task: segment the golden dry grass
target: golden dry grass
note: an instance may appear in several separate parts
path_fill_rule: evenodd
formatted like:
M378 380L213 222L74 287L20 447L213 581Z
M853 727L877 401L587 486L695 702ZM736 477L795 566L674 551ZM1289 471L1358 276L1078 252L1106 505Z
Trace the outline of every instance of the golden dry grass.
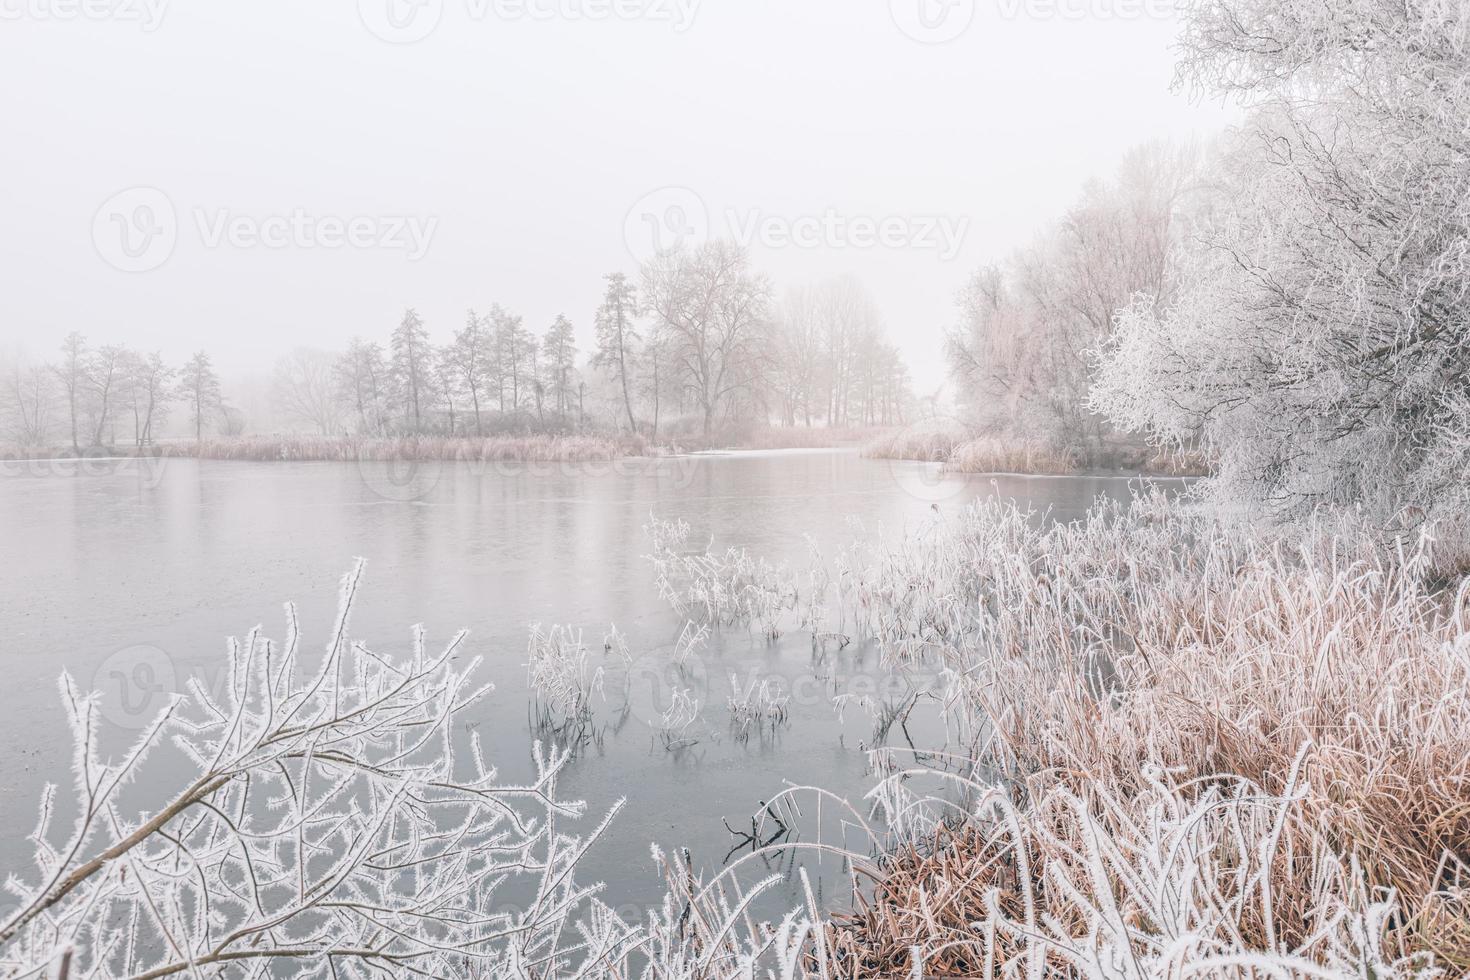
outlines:
M542 462L604 461L647 453L643 440L571 435L496 436L484 438L427 436L383 438L291 436L256 436L208 440L198 443L172 443L160 447L160 455L212 459L265 461L451 460L472 461Z
M970 803L1004 785L1005 817L971 808L964 830L954 833L905 817L899 829L914 845L900 853L868 905L833 929L831 943L858 972L897 970L913 945L938 949L939 975L973 975L979 949L996 958L1039 949L1049 964L1067 943L1079 943L1113 912L1133 951L1178 938L1145 899L1150 889L1179 890L1197 906L1187 943L1197 957L1267 953L1327 964L1353 916L1369 916L1377 900L1395 905L1374 926L1384 963L1430 953L1457 972L1470 969L1470 925L1464 902L1470 826L1470 582L1445 592L1420 546L1387 547L1360 529L1324 522L1292 537L1246 528L1154 500L1129 511L1105 507L1078 524L1040 530L1003 505L987 503L929 533L871 553L872 563L849 575L845 600L895 661L937 657L952 673L949 712L972 747L965 777ZM1216 866L1208 875L1190 872L1192 894L1162 858L1133 866L1173 833L1177 858ZM923 812L892 780L878 794L890 813ZM1024 848L1034 892L1020 907L1013 900ZM980 947L967 923L982 911L994 935ZM1054 923L1044 929L1013 928L1028 915ZM1181 832L1178 814L1196 813L1197 826Z

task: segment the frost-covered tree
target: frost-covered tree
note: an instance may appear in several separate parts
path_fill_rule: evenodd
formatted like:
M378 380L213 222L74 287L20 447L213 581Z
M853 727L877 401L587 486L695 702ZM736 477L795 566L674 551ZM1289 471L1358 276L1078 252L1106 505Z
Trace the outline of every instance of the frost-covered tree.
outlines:
M659 255L644 266L642 296L666 333L670 350L682 383L701 411L704 436L709 437L716 415L733 395L755 384L762 358L768 354L770 287L768 280L750 267L747 252L733 243L715 240L693 249L680 249Z
M403 426L407 432L416 433L423 431L425 411L431 400L430 390L433 381L434 359L427 329L415 310L409 309L405 313L399 325L394 331L391 340L390 378Z
M559 314L544 336L541 346L543 369L559 415L565 417L570 411L574 397L574 379L576 354L574 325L564 316Z
M808 426L812 426L815 394L821 367L821 340L816 291L809 285L787 290L775 319L776 368L771 381L785 423L792 426L799 418Z
M33 363L20 354L3 362L4 407L0 414L0 423L4 426L5 436L19 446L28 448L45 446L50 432L56 392L55 372L43 365Z
M207 353L201 350L195 353L182 369L179 378L180 392L189 405L197 443L202 441L202 434L205 420L212 415L218 415L228 421L222 400L220 383Z
M140 449L155 443L155 426L166 417L168 403L174 398L173 383L176 372L165 364L161 354L157 352L145 355L129 351L124 366L124 392L134 420L134 445Z
M1241 96L1255 107L1223 162L1220 211L1191 260L1176 300L1141 297L1121 314L1118 336L1105 361L1093 403L1121 423L1172 441L1201 438L1219 455L1214 494L1293 518L1321 502L1361 502L1387 524L1462 513L1470 492L1470 157L1470 9L1460 2L1395 3L1378 0L1216 0L1189 8L1179 77L1186 83Z
M494 324L495 346L499 366L502 412L506 411L505 393L508 385L510 398L508 411L515 411L520 408L524 394L533 388L534 371L532 367L537 347L536 338L524 325L523 319L497 306L492 309L491 317Z
M272 381L272 395L276 408L292 421L309 426L324 437L341 431L342 404L334 368L339 359L330 353L302 347L277 360Z
M456 334L453 342L446 351L447 365L453 386L469 398L469 407L473 414L475 432L476 436L483 436L482 412L482 398L487 396L492 379L494 338L489 322L470 309L464 328Z
M639 312L637 289L623 273L611 273L605 277L607 284L602 304L596 313L595 324L597 348L591 360L592 366L612 373L620 389L630 432L637 432L637 423L634 412L630 374L635 364L640 337L636 322Z
M388 370L381 345L354 337L350 342L348 349L337 361L334 372L340 398L350 406L357 419L358 432L379 437L388 429Z
M71 447L74 453L79 452L78 420L87 380L87 361L88 355L85 339L81 333L73 331L63 341L61 348L61 360L54 368L67 404L70 429Z
M1084 452L1098 449L1106 433L1105 423L1089 406L1097 350L1111 339L1116 311L1139 293L1170 296L1177 277L1172 257L1199 203L1193 193L1199 156L1193 148L1154 144L1130 150L1113 179L1092 181L1063 218L1006 261L977 270L959 296L961 322L948 338L949 361L969 421L988 435L1017 437Z
M88 367L85 375L91 398L93 429L92 444L99 446L113 444L113 433L109 427L118 389L123 384L129 352L119 345L105 345L94 352L88 360Z

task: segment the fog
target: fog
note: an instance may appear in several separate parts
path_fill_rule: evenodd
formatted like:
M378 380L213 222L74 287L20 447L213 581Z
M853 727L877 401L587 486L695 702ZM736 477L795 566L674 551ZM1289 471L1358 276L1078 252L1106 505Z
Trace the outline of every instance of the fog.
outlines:
M1151 139L1211 135L1232 117L1226 108L1169 90L1177 22L1158 5L1135 2L953 4L922 11L899 2L698 0L596 5L435 0L395 10L372 1L313 6L270 0L240 6L161 0L0 0L0 76L6 108L0 163L8 187L0 238L0 332L6 345L48 360L69 331L162 354L175 363L206 347L223 374L264 370L298 344L340 350L354 334L385 336L412 305L437 339L462 325L466 308L504 304L540 331L564 313L586 351L607 272L636 273L653 230L737 239L778 289L838 275L855 275L868 289L921 394L945 383L941 331L955 321L954 298L976 266L1005 255L1061 210L1091 176L1111 172L1127 148ZM154 233L140 259L119 251L120 235Z

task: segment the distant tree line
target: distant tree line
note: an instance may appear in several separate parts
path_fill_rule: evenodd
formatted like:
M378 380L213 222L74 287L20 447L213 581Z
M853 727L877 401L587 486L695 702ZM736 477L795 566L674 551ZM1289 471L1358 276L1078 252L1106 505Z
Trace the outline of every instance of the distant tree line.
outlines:
M1201 184L1201 153L1194 148L1154 144L1131 150L1111 180L1093 180L1064 216L1007 259L976 271L959 297L960 321L948 337L948 357L966 420L983 436L1018 439L1086 461L1097 461L1105 445L1125 438L1091 404L1101 350L1112 340L1118 310L1143 293L1170 303L1178 286L1180 248L1210 201Z
M559 433L618 430L657 439L678 424L707 437L732 420L791 425L874 426L903 423L911 401L907 371L896 348L888 343L875 305L859 282L841 279L793 290L778 304L768 279L751 267L746 252L725 241L659 255L632 277L618 271L606 276L603 300L593 315L594 349L579 352L573 321L559 315L540 334L499 304L468 312L462 325L437 341L419 313L409 308L384 340L354 337L343 352L300 347L278 358L270 382L270 415L290 427L326 436L382 437L429 434L475 437L503 433ZM155 444L172 410L184 411L192 438L241 433L245 420L222 397L221 383L208 355L201 351L179 368L166 364L162 356L113 345L92 348L80 333L68 335L55 362L44 364L9 363L1 421L7 441L24 446L69 445L73 451L128 443L140 450Z
M220 383L207 352L198 351L180 368L169 366L158 352L145 353L119 345L89 347L83 334L74 331L63 340L57 361L34 365L17 358L4 366L4 411L0 415L7 439L23 447L40 447L66 443L75 453L91 447L113 447L125 442L139 449L155 445L173 407L183 407L196 438L202 438L206 429L228 435L238 427L238 414L222 402Z

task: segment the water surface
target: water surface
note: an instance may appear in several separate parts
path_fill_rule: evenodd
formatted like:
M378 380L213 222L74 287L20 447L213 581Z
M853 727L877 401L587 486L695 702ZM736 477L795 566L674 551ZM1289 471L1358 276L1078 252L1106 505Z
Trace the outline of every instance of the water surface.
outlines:
M57 705L56 680L62 670L101 692L111 740L123 746L189 675L214 683L225 661L225 639L263 623L267 636L282 636L282 602L298 603L306 646L325 645L335 609L338 580L358 555L369 562L351 633L380 652L406 652L412 624L424 623L432 645L469 628L468 653L481 656L496 690L468 717L507 780L524 779L531 772L525 649L531 622L572 624L601 657L603 634L614 622L629 640L637 679L665 673L682 621L655 593L644 528L651 515L689 522L693 541L740 547L805 567L809 537L830 555L859 533L899 534L987 494L998 494L1062 520L1078 517L1098 495L1127 496L1131 483L1119 478L976 477L938 479L932 465L866 460L844 450L737 454L536 467L447 463L403 471L386 464L189 461L11 463L0 482L0 666L8 693L0 719L0 873L30 861L23 838L33 829L41 784L69 779L69 736ZM672 753L654 740L650 698L623 715L619 676L611 672L607 704L597 703L601 737L573 762L561 784L562 795L590 802L588 829L617 798L628 805L582 871L586 881L606 880L611 903L631 910L660 894L648 843L689 848L697 864L717 868L733 842L723 823L748 827L751 813L789 782L820 784L858 804L869 784L863 750L872 724L852 714L841 722L813 679L809 637L773 643L741 631L718 637L690 670L704 703L693 747ZM767 735L739 740L730 731L724 702L732 670L740 677L776 675L805 694L794 699L789 724ZM832 668L840 685L879 675L872 652L851 647Z

